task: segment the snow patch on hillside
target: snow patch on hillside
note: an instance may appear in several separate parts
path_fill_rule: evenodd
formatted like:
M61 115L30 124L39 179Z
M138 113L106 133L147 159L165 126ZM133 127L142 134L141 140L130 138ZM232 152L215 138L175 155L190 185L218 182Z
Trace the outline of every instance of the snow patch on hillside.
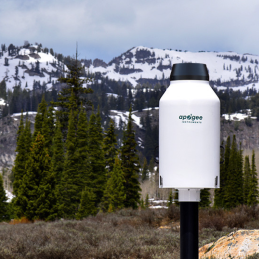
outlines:
M28 49L22 47L17 54L25 59L15 58L18 56L9 56L8 51L4 51L0 57L0 81L5 80L7 87L7 89L11 89L16 86L20 84L22 88L25 88L27 82L27 89L32 91L34 81L40 81L41 85L46 84L47 89L52 86L52 82L56 83L58 78L54 77L50 78L50 75L47 73L56 72L58 69L63 70L67 70L67 68L64 64L60 62L53 56L49 53L37 52L38 51L32 52ZM34 74L30 76L28 72L34 67L35 69L37 60L39 64L41 75ZM16 77L16 67L18 67L18 72ZM8 66L6 66L6 60L8 60ZM51 64L57 64L55 65Z
M10 203L15 196L10 192L7 190L5 190L6 195L7 199L7 202Z

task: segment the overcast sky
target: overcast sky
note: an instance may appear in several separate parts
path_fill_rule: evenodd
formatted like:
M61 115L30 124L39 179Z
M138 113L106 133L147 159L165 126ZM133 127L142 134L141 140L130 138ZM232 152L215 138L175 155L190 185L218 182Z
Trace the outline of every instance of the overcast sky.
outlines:
M242 54L247 53L259 55L259 0L253 0L121 0L33 0L0 0L0 44L7 44L22 45L26 39L31 43L42 43L44 47L53 48L54 52L74 56L77 41L80 57L89 59L100 58L107 62L131 48L137 46L143 46L166 49L177 49L195 51L205 50L210 51L234 51Z

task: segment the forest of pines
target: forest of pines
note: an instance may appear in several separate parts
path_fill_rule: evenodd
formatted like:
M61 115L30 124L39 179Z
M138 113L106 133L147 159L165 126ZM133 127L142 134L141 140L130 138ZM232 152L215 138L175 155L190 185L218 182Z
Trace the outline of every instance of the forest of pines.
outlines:
M24 217L30 220L53 220L61 218L72 219L80 219L90 215L95 215L100 211L109 212L126 207L137 208L140 201L140 190L139 175L140 167L136 149L137 145L133 128L130 107L128 122L123 133L122 148L118 148L115 132L115 123L111 120L107 129L103 134L100 111L94 112L87 97L93 91L89 88L84 87L84 83L90 79L81 79L80 75L82 68L76 58L69 66L69 77L59 79L61 83L66 83L67 87L63 88L58 95L58 99L48 107L44 97L39 105L35 121L34 133L31 135L29 119L22 114L17 137L16 157L13 169L14 176L13 191L15 197L12 201L10 208L12 218L20 218Z

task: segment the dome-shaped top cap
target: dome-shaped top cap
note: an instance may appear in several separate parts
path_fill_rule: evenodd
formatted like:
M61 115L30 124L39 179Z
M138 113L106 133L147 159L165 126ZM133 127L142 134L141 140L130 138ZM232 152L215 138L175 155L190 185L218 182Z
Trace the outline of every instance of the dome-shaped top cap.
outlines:
M170 77L170 81L177 80L204 80L209 81L209 77L208 70L205 64L195 63L179 63L173 65Z

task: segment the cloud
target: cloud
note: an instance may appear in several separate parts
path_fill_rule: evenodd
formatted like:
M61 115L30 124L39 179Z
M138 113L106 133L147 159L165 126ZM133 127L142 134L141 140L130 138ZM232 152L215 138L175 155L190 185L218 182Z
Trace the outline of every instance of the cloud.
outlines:
M54 0L50 2L46 0L37 1L31 0L2 0L0 11L0 32L2 43L20 45L25 40L41 42L44 46L53 47L57 52L74 53L76 41L79 45L82 56L103 58L107 61L134 46L141 45L153 47L179 49L195 51L202 50L232 50L242 53L248 52L259 54L258 42L259 38L256 29L259 19L258 13L259 7L257 0L246 2L242 0L180 0L126 0L122 1L114 0L97 0L93 1L87 0Z

